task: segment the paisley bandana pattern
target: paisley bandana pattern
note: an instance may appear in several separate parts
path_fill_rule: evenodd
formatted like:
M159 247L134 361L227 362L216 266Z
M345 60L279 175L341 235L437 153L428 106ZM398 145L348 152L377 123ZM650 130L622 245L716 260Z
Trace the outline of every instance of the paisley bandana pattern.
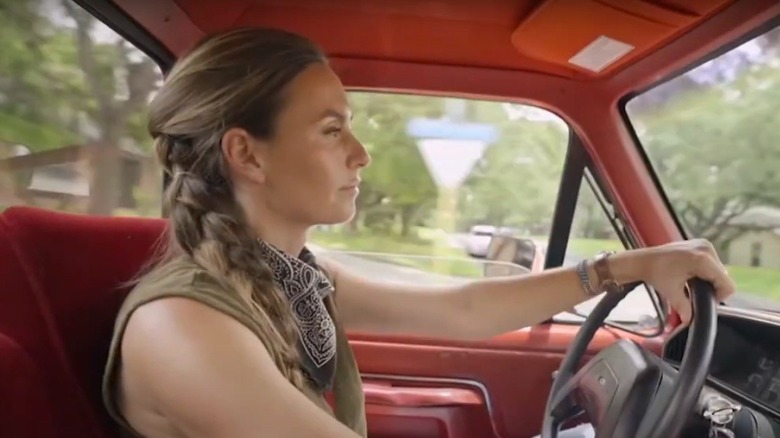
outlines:
M265 242L258 240L263 255L272 271L275 284L284 292L291 306L298 330L304 370L319 388L328 389L335 373L336 339L336 329L323 300L332 293L334 289L327 277L317 268L316 261L313 254L305 248L298 258L293 257Z

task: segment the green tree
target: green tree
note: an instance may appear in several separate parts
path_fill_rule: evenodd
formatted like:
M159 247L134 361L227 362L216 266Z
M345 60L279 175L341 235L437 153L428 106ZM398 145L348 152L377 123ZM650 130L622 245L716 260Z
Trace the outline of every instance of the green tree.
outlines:
M500 137L496 143L489 146L482 160L478 162L464 184L460 200L462 226L482 223L498 226L509 226L520 227L532 233L548 233L557 193L567 144L567 132L556 123L524 119L510 120L505 115L499 123Z
M35 151L59 147L77 140L78 136L68 130L62 119L65 112L61 98L65 94L72 93L71 84L57 67L60 56L54 56L63 36L40 12L42 5L38 0L21 0L0 3L0 39L3 45L0 67L0 142L22 144Z
M152 61L96 20L71 0L63 0L59 3L47 3L37 0L21 0L0 4L0 38L3 42L3 55L0 62L0 141L23 144L33 153L70 145L85 146L92 145L90 196L89 212L95 214L111 214L117 205L122 191L120 160L120 146L129 139L141 140L139 127L145 115L148 98L157 87L161 76L157 67Z
M735 219L754 207L780 207L780 132L772 128L780 125L780 73L770 64L742 72L737 80L693 92L681 94L660 111L634 115L644 144L672 202L689 232L693 235L709 239L722 249L746 231L761 228L761 224L749 224L735 225Z
M368 93L352 93L351 99L356 118L354 125L355 134L364 144L372 157L372 164L363 172L364 182L358 205L360 214L367 215L376 214L390 217L399 222L401 235L405 237L409 236L413 224L419 221L432 206L436 198L436 189L419 151L415 140L407 135L406 126L408 121L416 117L436 117L442 113L441 99L429 97L394 94Z
M142 56L123 39L119 38L113 43L95 41L93 34L97 21L87 12L69 0L63 0L62 5L76 24L74 35L78 65L81 71L81 79L87 90L89 98L83 101L82 110L97 128L97 148L92 160L93 173L89 212L93 214L110 214L118 204L118 194L122 192L119 168L120 148L122 138L128 135L131 122L144 112L150 95L157 89L160 78L159 69L149 57Z

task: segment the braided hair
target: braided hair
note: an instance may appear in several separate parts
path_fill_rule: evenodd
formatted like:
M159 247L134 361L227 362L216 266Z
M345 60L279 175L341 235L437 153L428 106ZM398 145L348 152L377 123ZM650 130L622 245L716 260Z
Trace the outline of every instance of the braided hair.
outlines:
M228 128L240 127L261 140L273 137L276 119L284 104L284 88L310 64L327 62L321 51L307 39L284 31L268 29L241 29L207 38L176 64L150 106L149 132L154 139L157 156L170 180L164 196L164 213L170 222L168 252L182 254L190 257L231 293L250 298L248 304L256 316L264 335L279 348L269 352L287 379L301 389L304 381L296 342L298 334L291 310L282 292L275 287L270 269L259 252L260 247L251 233L244 213L236 198L222 152L221 139Z

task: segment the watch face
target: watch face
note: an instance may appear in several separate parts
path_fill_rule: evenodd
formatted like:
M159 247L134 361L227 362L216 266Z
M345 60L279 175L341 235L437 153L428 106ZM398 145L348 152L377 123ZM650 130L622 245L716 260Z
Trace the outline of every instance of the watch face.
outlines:
M615 254L615 251L602 251L598 253L597 253L596 257L598 260L603 259L611 255Z

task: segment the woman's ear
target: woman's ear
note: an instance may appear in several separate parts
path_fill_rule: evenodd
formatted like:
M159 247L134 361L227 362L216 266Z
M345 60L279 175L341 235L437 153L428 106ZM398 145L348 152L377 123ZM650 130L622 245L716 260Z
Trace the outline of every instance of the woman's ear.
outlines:
M256 139L244 129L240 128L230 128L222 137L221 146L224 158L231 175L261 184L265 182L266 176L266 162L265 158L262 154L262 145L258 144L262 141Z

